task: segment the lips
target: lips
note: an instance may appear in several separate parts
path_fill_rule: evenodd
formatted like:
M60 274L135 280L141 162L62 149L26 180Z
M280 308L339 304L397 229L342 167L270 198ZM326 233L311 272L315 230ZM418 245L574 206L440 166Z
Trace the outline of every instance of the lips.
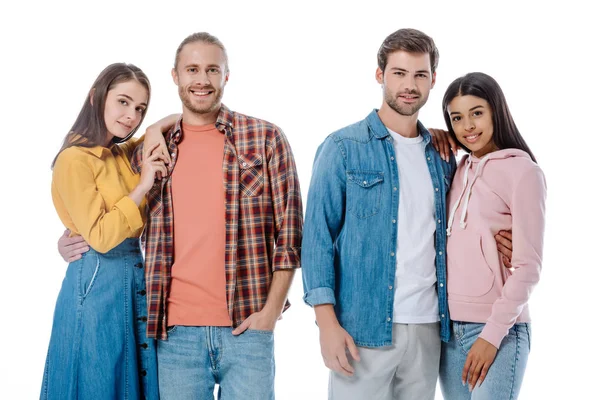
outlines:
M474 143L478 140L482 133L476 133L471 135L465 136L463 136L464 140L469 143Z
M117 122L126 129L131 130L132 128L132 126L126 124L118 121Z
M190 91L193 96L202 98L208 96L214 92L214 89L191 89Z
M405 93L406 94L401 94L397 96L402 100L402 101L411 103L416 101L419 97L419 96L415 94L411 94Z

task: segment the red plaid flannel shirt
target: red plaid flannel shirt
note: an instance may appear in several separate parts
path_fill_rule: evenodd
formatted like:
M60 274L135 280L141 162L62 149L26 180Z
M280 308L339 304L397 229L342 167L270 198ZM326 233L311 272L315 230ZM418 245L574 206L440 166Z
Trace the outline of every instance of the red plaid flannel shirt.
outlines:
M225 192L226 236L225 256L227 306L234 328L251 314L260 311L265 304L274 271L300 267L300 251L303 220L301 194L293 154L285 136L278 127L268 122L231 111L222 104L216 123L216 128L224 134L223 187ZM154 185L148 195L148 217L142 240L145 245L145 259L148 313L147 328L148 338L167 339L166 315L174 254L174 227L171 174L178 155L177 145L181 139L181 120L167 133L166 140L174 164L168 170L168 178ZM135 149L132 159L132 166L135 172L141 172L143 148L143 143ZM189 182L199 185L203 182Z

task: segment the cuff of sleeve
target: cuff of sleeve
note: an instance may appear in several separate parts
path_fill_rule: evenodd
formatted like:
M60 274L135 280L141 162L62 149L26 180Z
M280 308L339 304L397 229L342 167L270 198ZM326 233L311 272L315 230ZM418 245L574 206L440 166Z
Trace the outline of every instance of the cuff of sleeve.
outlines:
M284 270L300 268L300 255L301 247L276 247L275 252L273 258L272 271Z
M331 304L335 306L336 302L334 292L331 288L324 287L321 287L310 290L304 294L303 299L305 303L312 307L323 304Z
M487 322L479 337L487 341L498 349L499 349L501 343L504 337L506 336L507 332L502 329L495 326Z
M115 204L115 207L119 209L123 214L127 220L127 221L132 232L136 231L143 227L143 222L140 210L133 200L129 196L125 196Z

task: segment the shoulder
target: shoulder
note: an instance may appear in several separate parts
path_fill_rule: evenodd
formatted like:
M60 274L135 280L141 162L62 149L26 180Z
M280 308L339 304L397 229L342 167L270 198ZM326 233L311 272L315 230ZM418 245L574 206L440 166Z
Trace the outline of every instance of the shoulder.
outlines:
M71 146L60 153L57 158L55 164L55 168L64 168L74 163L79 163L88 164L96 157L91 149L79 146Z
M52 178L53 182L65 182L80 178L87 179L94 176L96 168L94 166L99 159L86 148L77 146L72 146L62 151L58 156L54 165L52 173Z
M233 126L234 129L246 129L258 131L263 131L276 133L281 135L282 131L281 128L276 125L275 124L265 120L251 116L236 112L232 112Z
M365 141L369 139L371 135L368 124L366 120L362 120L349 125L335 131L330 135L331 139L337 142L338 141L348 140Z
M540 166L528 157L508 157L502 161L502 169L508 176L512 177L513 181L517 184L524 179L531 179L534 177L544 178L544 174Z

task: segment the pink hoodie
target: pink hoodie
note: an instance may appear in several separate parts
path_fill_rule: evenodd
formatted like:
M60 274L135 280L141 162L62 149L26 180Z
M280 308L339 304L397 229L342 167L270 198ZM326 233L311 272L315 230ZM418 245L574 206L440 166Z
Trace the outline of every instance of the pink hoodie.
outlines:
M498 348L511 327L517 322L530 322L530 317L527 303L534 286L539 280L541 270L545 212L546 185L543 173L526 152L515 149L506 149L490 153L481 159L471 155L463 158L459 163L449 196L447 257L448 255L448 296L450 319L458 321L486 323L480 336ZM494 236L499 230L512 230L513 239L512 272L503 266Z

